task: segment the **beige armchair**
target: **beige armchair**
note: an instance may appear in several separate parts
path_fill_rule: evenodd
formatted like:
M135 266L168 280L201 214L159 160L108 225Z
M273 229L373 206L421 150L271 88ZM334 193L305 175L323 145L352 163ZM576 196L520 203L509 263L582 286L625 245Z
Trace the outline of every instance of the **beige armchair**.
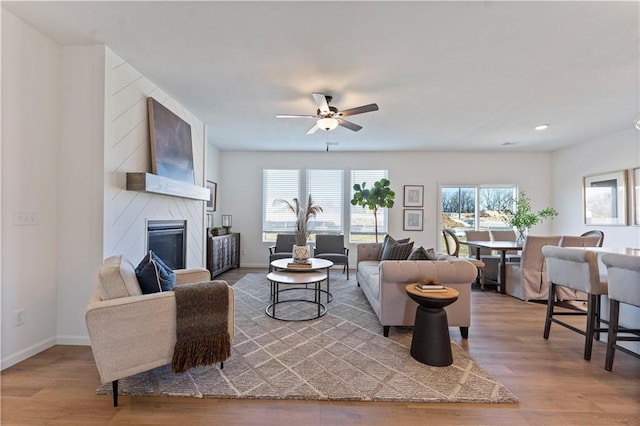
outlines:
M88 303L85 313L85 320L95 361L102 383L112 382L114 406L117 406L117 385L119 379L171 363L176 339L176 307L174 291L149 294L142 294L135 274L133 265L119 256L113 256L106 259L98 271L97 286ZM206 268L176 270L176 285L210 281L210 273ZM234 306L233 289L229 286L228 330L232 342L234 326Z

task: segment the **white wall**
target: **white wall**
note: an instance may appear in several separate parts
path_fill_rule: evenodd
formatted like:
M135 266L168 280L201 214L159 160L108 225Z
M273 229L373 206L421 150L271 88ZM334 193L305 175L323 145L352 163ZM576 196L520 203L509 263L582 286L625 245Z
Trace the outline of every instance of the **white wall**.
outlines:
M389 213L389 233L394 237L409 236L419 245L434 248L439 240L438 199L440 184L514 184L526 192L533 201L534 208L543 208L551 203L551 161L549 153L428 153L422 152L386 153L346 153L321 151L316 153L300 152L221 152L222 181L220 195L225 214L233 214L233 231L241 233L241 246L246 255L241 255L241 265L246 266L266 266L268 257L268 243L261 243L262 191L262 168L341 168L345 170L345 180L349 179L348 169L387 169L392 188L396 193L396 203ZM403 185L425 185L424 231L403 231ZM545 233L550 231L549 221L534 228L533 232ZM350 263L355 265L355 246L350 245Z
M221 203L221 193L223 190L220 184L221 182L220 151L215 146L210 143L206 143L206 179L218 184L217 190L218 190L217 207L215 212L208 212L213 215L213 226L221 226L221 213L223 206Z
M604 244L611 247L640 247L640 226L592 226L584 225L583 216L583 205L582 182L583 177L595 174L634 168L640 166L640 132L629 122L629 129L609 135L605 138L589 141L554 152L552 156L553 191L553 204L560 213L559 217L554 221L554 228L566 230L568 233L579 234L591 229L602 229L605 233Z
M0 368L5 369L55 344L88 344L83 311L95 284L96 272L104 257L121 252L135 264L144 256L146 219L187 219L187 267L203 267L205 261L204 202L125 190L126 171L151 172L146 97L151 95L191 125L196 183L203 186L205 178L205 125L105 46L60 46L3 9L2 14L2 83L1 228L2 234L1 267L2 344ZM30 226L15 226L15 212L35 213L37 224ZM12 326L16 309L24 309L25 325Z
M101 166L104 162L104 107L105 49L102 45L61 47L61 95L60 99L61 133L59 145L58 227L57 344L86 344L86 329L84 323L84 307L95 286L95 275L103 257L102 249L103 193L104 182Z
M57 249L58 161L59 136L60 48L49 39L11 14L2 10L2 96L2 207L2 271L1 282L2 308L1 367L5 368L54 344L56 336ZM33 212L37 219L37 224L30 226L15 226L13 215L18 212ZM25 324L13 327L13 316L16 309L24 309Z

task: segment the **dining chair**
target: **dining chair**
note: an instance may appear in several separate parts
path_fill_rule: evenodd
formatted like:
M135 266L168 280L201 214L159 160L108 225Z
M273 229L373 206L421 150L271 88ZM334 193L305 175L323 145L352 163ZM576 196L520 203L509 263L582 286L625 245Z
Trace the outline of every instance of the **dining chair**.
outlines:
M485 281L489 279L497 283L498 281L498 272L501 256L492 254L492 249L482 248L480 251L480 257L477 256L477 250L470 250L469 258L470 257L480 260L485 263L484 275ZM473 230L465 230L466 241L491 241L490 232L487 230L477 231Z
M295 234L277 234L276 239L276 244L269 247L269 272L273 271L272 270L271 262L275 260L287 258L292 258L293 245L295 245Z
M640 329L630 329L619 326L620 302L640 308L640 257L636 256L608 253L602 255L601 261L607 267L609 310L609 325L605 363L605 371L612 371L615 351L619 350L640 359L639 354L617 344L620 341L640 341ZM619 337L619 332L625 335Z
M510 241L515 242L517 238L516 232L512 229L508 230L494 230L490 229L489 231L491 241ZM506 252L506 257L508 262L516 262L520 261L521 256L517 250L510 250Z
M534 300L547 300L549 288L549 283L547 279L546 265L545 258L542 252L542 247L546 245L552 245L557 246L560 240L561 236L541 236L529 235L524 242L520 261L516 262L511 262L507 261L505 265L505 280L504 287L505 293L525 301Z
M459 257L460 243L454 231L445 227L442 231L444 239L446 251L449 256ZM470 257L464 257L460 259L462 259L470 262L475 265L478 271L478 275L476 279L476 283L479 283L482 290L484 290L485 280L485 264L483 261Z
M316 234L316 243L314 251L314 257L331 261L336 265L343 265L343 273L346 273L347 281L349 278L349 261L348 257L349 253L349 249L344 246L344 235L324 234Z
M583 237L588 237L595 236L599 237L599 238L595 247L602 247L604 238L604 232L600 230L592 230L590 231L585 232L580 236Z
M600 300L602 295L608 295L607 281L602 281L599 272L597 256L593 251L572 248L553 246L544 246L542 250L547 263L547 274L550 285L547 304L547 311L543 335L544 339L548 339L552 322L585 336L584 355L584 360L590 360L592 351L593 339L599 340L599 333L608 330L600 326L604 322L600 317ZM588 295L587 304L587 312L577 311L573 309L556 312L556 289L559 285L584 292ZM586 330L580 329L555 317L560 316L577 316L586 316Z
M561 247L597 247L601 239L599 234L593 234L585 235L586 233L579 236L567 235L563 235L558 245ZM577 290L564 287L556 289L556 299L565 301L572 300L587 300L587 295L583 292Z

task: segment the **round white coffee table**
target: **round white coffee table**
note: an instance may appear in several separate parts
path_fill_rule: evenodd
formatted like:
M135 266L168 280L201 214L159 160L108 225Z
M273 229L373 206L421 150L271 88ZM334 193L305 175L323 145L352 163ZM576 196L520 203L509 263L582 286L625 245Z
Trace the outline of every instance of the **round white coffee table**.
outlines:
M333 262L325 259L314 258L310 258L306 264L299 264L295 263L293 258L285 258L272 261L270 265L276 270L281 270L289 272L296 272L304 273L326 269L327 290L320 289L321 293L326 293L327 297L327 304L333 300L333 296L330 292L329 270L334 264Z
M315 271L304 273L299 273L283 271L276 271L268 274L267 278L271 284L271 295L272 299L271 304L266 307L266 314L275 319L287 321L305 321L319 318L327 313L327 308L321 301L321 282L327 279L327 274L323 272ZM284 293L289 291L300 293L311 291L313 292L313 300L300 297L280 300L280 296ZM295 303L299 305L294 313L292 310L281 307L278 312L285 310L279 317L276 313L276 307L286 303ZM300 304L305 305L312 304L315 309L311 310L300 308ZM307 312L307 316L302 318L292 315L301 312ZM295 286L290 288L281 289L280 285Z

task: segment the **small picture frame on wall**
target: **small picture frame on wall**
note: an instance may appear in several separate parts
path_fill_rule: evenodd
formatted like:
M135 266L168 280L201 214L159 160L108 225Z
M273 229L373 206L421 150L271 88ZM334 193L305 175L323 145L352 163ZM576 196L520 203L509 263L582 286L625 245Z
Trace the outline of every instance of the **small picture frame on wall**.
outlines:
M627 170L618 171L583 177L583 184L584 222L587 225L627 225Z
M210 199L208 200L206 205L207 211L211 212L215 212L217 207L217 182L207 181L206 187L210 190Z
M404 207L424 207L424 185L404 185Z
M423 231L423 209L404 209L403 230L408 231Z

